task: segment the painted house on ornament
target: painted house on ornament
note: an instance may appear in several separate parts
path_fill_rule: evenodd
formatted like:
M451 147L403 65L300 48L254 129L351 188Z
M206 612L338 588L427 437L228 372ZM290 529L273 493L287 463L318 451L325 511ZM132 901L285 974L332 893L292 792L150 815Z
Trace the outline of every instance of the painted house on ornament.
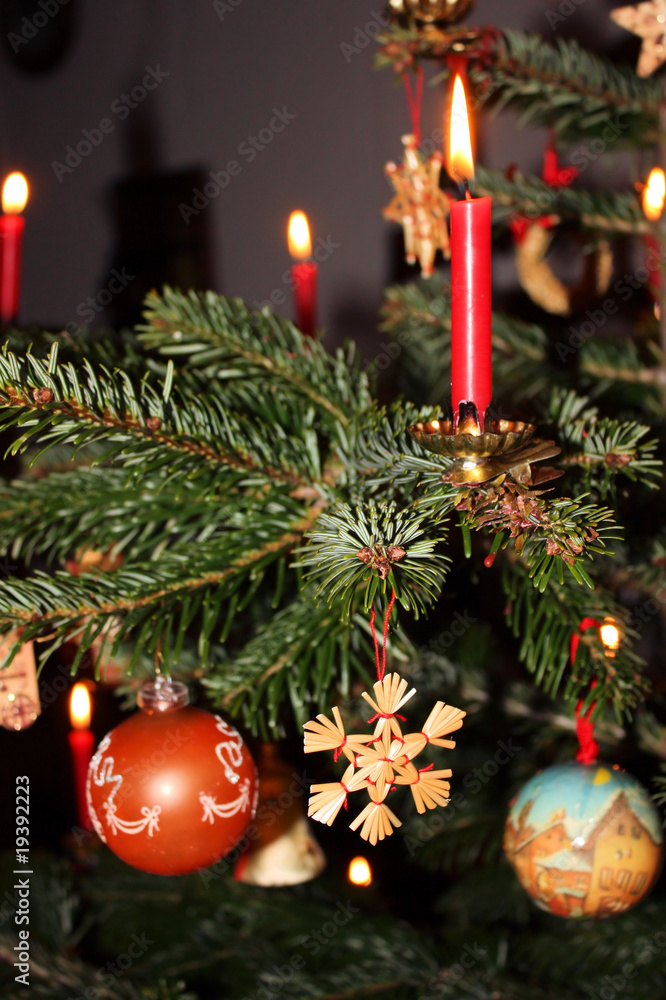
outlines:
M572 839L566 828L566 811L563 807L555 811L546 825L535 831L528 821L533 802L529 801L522 809L516 827L509 823L504 844L521 882L544 909L565 916L619 912L634 904L649 891L659 872L660 846L632 809L629 799L623 790L617 790L610 798L597 819L581 826Z

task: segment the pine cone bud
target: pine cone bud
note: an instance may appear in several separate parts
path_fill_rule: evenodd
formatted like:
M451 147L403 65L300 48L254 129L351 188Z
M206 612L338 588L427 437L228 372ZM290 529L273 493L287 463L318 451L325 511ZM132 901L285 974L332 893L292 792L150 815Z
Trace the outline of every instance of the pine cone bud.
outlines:
M39 405L43 405L52 401L53 397L53 391L47 388L35 388L32 392L33 400Z

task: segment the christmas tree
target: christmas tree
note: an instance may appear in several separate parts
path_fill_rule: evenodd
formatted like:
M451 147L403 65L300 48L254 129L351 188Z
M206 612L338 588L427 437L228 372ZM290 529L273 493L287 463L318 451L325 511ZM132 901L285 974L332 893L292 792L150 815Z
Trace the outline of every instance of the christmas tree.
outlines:
M440 170L419 136L399 169L389 215L400 220L427 277L387 290L381 327L390 335L400 392L380 403L375 379L380 363L364 364L351 344L331 354L288 321L217 295L165 289L148 297L142 327L115 337L10 330L0 357L0 418L11 456L21 456L21 473L3 486L0 545L19 571L0 581L0 625L15 655L33 644L45 673L68 655L72 673L123 671L127 709L145 679L169 677L188 685L195 699L237 726L269 774L271 742L291 761L287 800L275 795L254 823L270 825L295 804L304 813L311 780L335 798L335 824L315 831L333 863L318 879L268 888L232 878L246 841L198 873L171 878L136 871L76 827L76 857L6 855L0 950L4 995L46 997L396 997L508 998L657 997L666 971L663 888L641 898L656 875L661 834L632 786L609 795L617 766L638 777L658 805L666 799L661 633L666 544L661 502L660 430L666 418L666 238L657 208L632 185L663 160L664 98L658 76L665 5L657 0L617 15L643 36L640 74L567 42L456 24L467 3L395 0L392 23L379 39L378 64L409 80L414 126L423 64L434 61L447 85L462 72L476 117L517 108L524 123L551 129L542 177L476 167L471 200L490 196L495 238L515 242L523 315L492 314L493 405L451 412L452 296L448 264L429 276L434 249L450 250L440 190L457 199L453 181L431 186L429 208L416 182ZM623 191L589 190L580 174L609 148L647 152ZM360 775L380 816L390 793L387 839L373 849L345 828L358 812L353 783ZM566 285L545 257L555 231L574 236L585 260L583 279ZM569 764L560 800L543 807L522 788L539 770ZM572 846L570 829L584 766L594 785L591 829ZM376 873L370 888L350 886L339 860L362 850ZM378 676L402 676L417 695L381 701ZM339 757L302 756L302 726ZM656 848L644 880L635 864L647 842ZM159 813L144 813L141 835L159 834ZM418 749L437 770L413 769ZM223 813L209 796L206 823ZM575 871L560 858L579 847ZM371 731L363 691L375 700Z

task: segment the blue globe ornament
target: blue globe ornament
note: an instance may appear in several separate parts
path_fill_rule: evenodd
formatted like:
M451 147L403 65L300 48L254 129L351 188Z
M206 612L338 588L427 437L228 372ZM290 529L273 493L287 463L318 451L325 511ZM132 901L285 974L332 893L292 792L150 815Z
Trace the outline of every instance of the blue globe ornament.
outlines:
M603 918L631 909L647 895L659 875L663 859L663 833L658 814L642 784L615 764L569 762L550 767L536 774L512 801L505 829L504 850L521 883L538 907L559 916L574 918Z

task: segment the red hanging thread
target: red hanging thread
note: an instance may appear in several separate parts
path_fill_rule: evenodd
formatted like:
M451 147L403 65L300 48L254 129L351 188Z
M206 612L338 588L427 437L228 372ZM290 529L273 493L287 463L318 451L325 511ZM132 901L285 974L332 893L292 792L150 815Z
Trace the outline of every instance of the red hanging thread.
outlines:
M393 589L384 620L383 635L383 647L381 661L380 660L378 642L374 626L375 612L373 605L370 621L370 627L374 645L375 651L378 681L383 680L386 667L387 643L387 638L390 616L393 604L395 600L395 593Z
M416 80L414 90L409 76L407 72L403 74L403 83L412 122L412 131L415 137L417 146L421 144L421 128L420 124L422 100L424 84L424 74L422 66L417 66L415 70Z
M592 703L585 716L581 716L583 698L577 702L576 713L576 733L579 744L579 749L576 755L576 760L585 765L593 764L597 759L600 747L594 738L593 724L590 720L597 702ZM582 632L593 627L600 627L600 622L590 617L586 617L580 623L579 630L572 635L570 649L570 658L573 665ZM597 685L594 679L591 684L592 689Z
M343 751L343 749L347 742L347 736L345 735L342 741L338 747L334 751L334 762L338 763L337 762Z
M589 628L595 627L599 628L600 624L596 619L589 617L585 617L580 623L578 631L572 634L570 646L570 657L572 665L574 663L580 639L581 634Z
M429 771L434 768L434 762L431 762L428 766L418 769L418 775L417 779L412 784L418 784L421 779L420 777L421 773Z

